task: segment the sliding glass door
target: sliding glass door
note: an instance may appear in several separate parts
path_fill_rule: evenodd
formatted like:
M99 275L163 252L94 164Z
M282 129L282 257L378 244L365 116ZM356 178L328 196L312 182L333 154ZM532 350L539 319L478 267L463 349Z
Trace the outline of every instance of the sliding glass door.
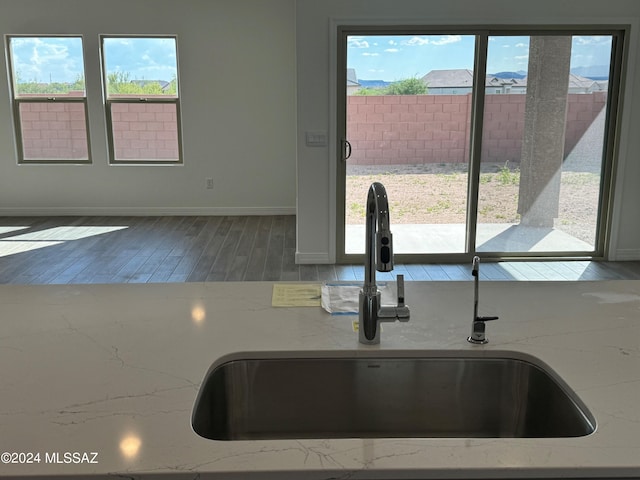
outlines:
M348 35L348 65L352 62L362 66L358 69L348 68L348 78L351 82L346 99L346 136L353 152L345 164L346 172L344 216L346 253L362 253L364 246L364 203L369 185L375 181L383 182L389 193L391 216L393 220L396 253L465 253L465 226L467 215L467 204L470 115L470 101L473 89L473 66L475 46L475 35ZM448 85L456 85L450 93ZM415 73L427 71L426 76Z
M623 30L518 30L476 32L451 29L434 32L415 29L346 27L339 28L338 135L341 140L338 162L338 258L349 262L364 252L364 205L369 184L379 180L387 188L396 253L408 261L463 260L479 252L485 257L598 256L603 254L613 159L613 146Z
M488 76L485 93L477 224L476 249L481 252L496 252L508 254L569 254L595 253L598 249L598 231L606 166L605 159L607 105L611 86L612 35L588 35L555 34L524 36L489 36L486 70L510 72Z

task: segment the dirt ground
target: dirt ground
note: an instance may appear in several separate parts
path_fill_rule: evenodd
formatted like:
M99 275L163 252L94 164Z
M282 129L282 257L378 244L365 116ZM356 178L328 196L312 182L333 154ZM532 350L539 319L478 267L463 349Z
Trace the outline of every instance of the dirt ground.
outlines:
M385 187L389 198L392 224L433 224L466 223L467 182L467 165L445 164L428 164L424 165L381 166L349 166L347 174L346 224L363 224L367 192L371 182L380 181ZM600 182L600 175L596 173L562 171L559 216L555 221L554 227L589 243L594 243ZM480 176L478 218L478 223L520 223L517 210L520 174L519 167L512 165L483 164Z

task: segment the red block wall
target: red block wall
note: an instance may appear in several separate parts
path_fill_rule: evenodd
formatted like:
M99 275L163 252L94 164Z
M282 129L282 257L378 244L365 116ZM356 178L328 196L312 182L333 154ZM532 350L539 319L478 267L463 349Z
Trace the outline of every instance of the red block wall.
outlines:
M431 163L467 163L469 159L471 94L463 95L362 96L347 96L347 137L352 146L352 155L348 162L353 164L376 165L420 164ZM524 125L524 116L526 95L512 94L508 95L486 95L482 149L482 162L520 162ZM568 103L565 148L566 153L570 152L606 103L606 91L592 94L569 94Z
M22 132L23 153L26 160L88 160L87 137L84 104L71 102L47 103L34 103L20 103L20 117Z
M53 103L20 103L20 114L24 154L25 159L80 160L88 158L86 122L83 104L61 101ZM172 104L155 104L151 103L129 104L113 103L112 108L113 134L116 160L179 160L176 105Z
M113 131L116 159L121 160L155 159L160 160L177 160L179 156L176 107L174 104L154 104L150 103L132 104L113 103L112 108Z

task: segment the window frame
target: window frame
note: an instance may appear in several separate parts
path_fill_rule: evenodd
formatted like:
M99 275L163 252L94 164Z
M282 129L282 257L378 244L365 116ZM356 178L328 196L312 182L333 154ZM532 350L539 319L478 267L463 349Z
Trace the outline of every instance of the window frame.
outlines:
M106 125L107 146L110 165L140 165L144 166L163 165L183 165L182 126L181 116L179 67L178 54L178 40L177 35L170 34L162 35L117 34L104 34L99 36L99 48L103 97ZM176 96L156 97L142 95L138 97L132 96L127 98L109 97L108 86L108 74L106 66L105 45L104 40L115 38L164 39L174 39L176 51ZM175 105L176 119L176 127L178 154L178 159L174 160L158 159L117 159L113 125L113 114L112 109L113 105L125 105L123 104L134 105L144 104L163 105Z
M7 57L7 66L12 115L13 117L14 133L17 161L19 165L35 164L60 165L92 164L92 153L90 135L89 116L86 83L86 60L83 35L79 34L5 34L5 42ZM85 80L84 96L66 96L62 97L53 95L40 97L20 96L17 91L12 52L11 41L18 38L77 38L81 40L83 73ZM87 159L49 159L45 158L39 159L25 159L25 145L22 126L20 105L31 103L43 104L78 103L83 104L86 137Z

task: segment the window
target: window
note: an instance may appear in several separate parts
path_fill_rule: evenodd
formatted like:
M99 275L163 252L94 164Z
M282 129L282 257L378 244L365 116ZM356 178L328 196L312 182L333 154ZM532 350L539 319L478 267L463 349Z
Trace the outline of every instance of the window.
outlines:
M18 163L90 163L90 156L87 107L84 74L82 37L73 36L11 36L6 38L8 43L10 83L18 158Z
M175 37L138 37L102 36L101 40L102 46L103 78L110 157L111 164L182 164L180 114L177 68L177 50Z

